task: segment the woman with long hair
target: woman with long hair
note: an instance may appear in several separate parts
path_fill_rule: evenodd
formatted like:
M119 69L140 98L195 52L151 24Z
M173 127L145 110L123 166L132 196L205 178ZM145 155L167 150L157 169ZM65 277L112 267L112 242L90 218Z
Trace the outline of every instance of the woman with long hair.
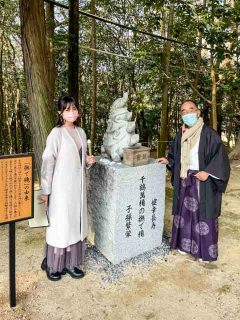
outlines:
M46 147L42 156L41 185L43 192L40 198L48 209L49 225L46 232L46 252L41 267L46 273L49 280L56 281L61 279L62 275L67 273L72 277L78 279L83 277L84 273L79 267L83 262L85 247L84 241L87 235L87 210L85 170L95 163L95 156L87 156L87 142L86 135L83 129L77 126L77 120L79 116L79 109L73 97L69 96L64 96L59 99L58 104L58 121L56 127L54 127L47 138Z

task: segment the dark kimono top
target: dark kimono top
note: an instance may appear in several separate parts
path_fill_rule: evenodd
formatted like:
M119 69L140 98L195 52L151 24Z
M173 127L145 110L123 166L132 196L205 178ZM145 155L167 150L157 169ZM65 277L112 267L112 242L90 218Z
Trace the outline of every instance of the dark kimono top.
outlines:
M226 152L225 147L216 131L204 124L201 133L199 144L198 159L199 157L199 171L204 171L220 179L216 179L210 176L206 181L200 181L200 219L213 219L219 216L221 211L222 194L226 189L230 174L230 165L227 153ZM171 144L168 156L169 163L168 168L172 173L172 184L174 188L173 201L173 215L177 215L179 210L178 206L179 204L180 173L181 167L181 140L182 132L180 130Z

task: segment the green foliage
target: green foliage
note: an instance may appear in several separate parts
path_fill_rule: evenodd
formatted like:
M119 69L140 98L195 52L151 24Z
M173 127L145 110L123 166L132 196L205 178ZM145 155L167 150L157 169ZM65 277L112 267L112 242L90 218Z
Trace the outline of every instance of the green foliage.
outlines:
M0 138L0 153L2 154L17 153L30 151L31 147L31 141L29 117L29 113L26 107L26 92L24 74L23 70L22 55L20 33L20 26L18 2L16 1L2 1L0 4L1 8L0 13L0 55L1 59L0 64L0 125L1 129Z

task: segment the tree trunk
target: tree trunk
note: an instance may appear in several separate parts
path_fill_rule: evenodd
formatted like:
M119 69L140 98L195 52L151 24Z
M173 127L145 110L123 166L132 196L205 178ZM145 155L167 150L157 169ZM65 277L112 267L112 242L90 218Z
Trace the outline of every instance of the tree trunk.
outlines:
M20 125L21 118L19 117L20 115L20 96L21 92L20 87L20 81L17 69L16 62L16 55L15 48L11 41L11 37L7 37L7 42L9 46L9 61L11 61L11 65L13 69L15 81L16 82L12 85L17 89L13 91L15 95L14 100L14 105L13 112L12 121L11 125L13 133L12 132L13 137L12 141L13 145L13 151L14 153L18 153L22 152L22 137ZM11 53L10 51L11 48Z
M69 46L68 51L68 93L75 98L75 99L78 104L79 98L79 81L78 77L79 63L79 1L77 0L69 0L69 38L68 42Z
M195 100L197 96L197 91L196 91L198 86L199 80L200 71L198 70L200 70L201 62L201 55L202 49L200 48L198 48L197 56L196 67L196 71L195 76L194 83L193 85L196 90L193 90L192 98L195 102ZM201 33L199 34L198 45L201 46L202 44L202 35Z
M14 121L13 125L14 137L14 153L20 153L21 151L21 135L20 137L21 131L19 125L19 116L18 118L19 113L20 97L20 91L18 87L16 90L16 96L14 104Z
M211 51L211 74L212 86L211 91L212 95L211 104L211 116L212 128L216 130L217 130L218 123L217 116L217 87L215 70L213 58L213 54Z
M217 98L216 96L217 104L217 131L220 137L222 135L223 127L222 129L223 125L221 124L223 124L222 107L221 105L223 100L223 92L217 91ZM218 78L217 76L217 80L218 82Z
M12 115L11 109L9 103L9 99L5 99L3 112L4 112L3 122L4 122L4 145L4 154L12 154L13 152L13 147L11 131ZM7 91L6 87L4 87L3 94L4 97L8 97L9 92Z
M240 160L240 132L239 130L238 136L235 147L231 153L229 155L229 159L232 160Z
M196 67L196 71L195 76L194 83L193 85L196 90L193 90L192 100L193 98L194 102L197 96L197 91L196 91L198 86L200 73L200 69L202 56L202 49L200 48L198 48L197 56ZM201 46L202 46L202 34L200 31L198 39L198 45ZM206 0L203 0L202 5L202 7L205 7L206 5Z
M233 120L231 116L229 119L229 121L226 133L227 141L227 148L229 151L230 147L230 144L232 132L233 124Z
M3 31L1 35L1 39L0 44L1 42L0 51L0 128L1 126L0 135L0 152L1 154L5 153L3 151L4 140L3 131L4 124L3 117L4 99L3 84L3 63L2 65L3 59Z
M30 112L30 117L31 129L33 140L33 147L35 155L36 164L36 168L40 177L41 160L42 152L45 146L47 136L54 125L53 94L49 85L51 82L49 54L46 38L46 34L44 14L44 8L43 1L39 0L34 0L30 1L24 0L20 0L20 13L21 23L22 43L24 63L27 92L28 105Z
M54 4L50 3L46 3L46 30L47 40L49 48L49 55L50 71L51 81L49 85L51 86L51 90L54 97L55 87L55 83L57 75L56 72L55 62L54 45L54 33L55 29L54 10Z
M142 109L137 115L137 126L140 136L140 142L141 142L143 146L148 146L148 128L146 123L144 109Z
M170 61L171 43L170 41L166 41L164 45L164 76L163 80L162 99L161 121L160 132L160 136L158 144L158 157L161 156L165 156L166 149L169 136L168 123L168 93L170 85L169 72ZM171 31L173 20L173 7L171 7L169 13L168 24L167 37L170 38Z
M93 86L92 99L92 111L91 130L91 139L92 145L94 150L96 135L96 113L97 93L97 64L96 51L92 51L92 82ZM96 50L96 20L92 18L92 43L91 47ZM95 15L96 13L96 0L92 0L91 3L91 13Z

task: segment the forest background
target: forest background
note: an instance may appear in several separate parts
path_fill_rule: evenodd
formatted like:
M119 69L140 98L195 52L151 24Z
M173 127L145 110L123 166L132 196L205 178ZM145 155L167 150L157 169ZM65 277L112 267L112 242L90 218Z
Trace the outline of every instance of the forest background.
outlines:
M72 94L79 103L81 112L81 125L91 139L96 153L99 153L112 102L126 90L129 94L129 108L137 124L136 129L142 143L156 149L159 157L164 155L169 142L175 135L181 124L179 106L186 99L194 99L199 105L205 122L217 130L224 140L230 154L230 158L240 159L240 72L239 63L240 1L204 0L200 1L136 0L61 0L57 1L29 0L12 1L0 0L0 154L10 154L26 152L34 150L38 173L40 168L42 151L48 134L57 121L57 99L64 94Z

